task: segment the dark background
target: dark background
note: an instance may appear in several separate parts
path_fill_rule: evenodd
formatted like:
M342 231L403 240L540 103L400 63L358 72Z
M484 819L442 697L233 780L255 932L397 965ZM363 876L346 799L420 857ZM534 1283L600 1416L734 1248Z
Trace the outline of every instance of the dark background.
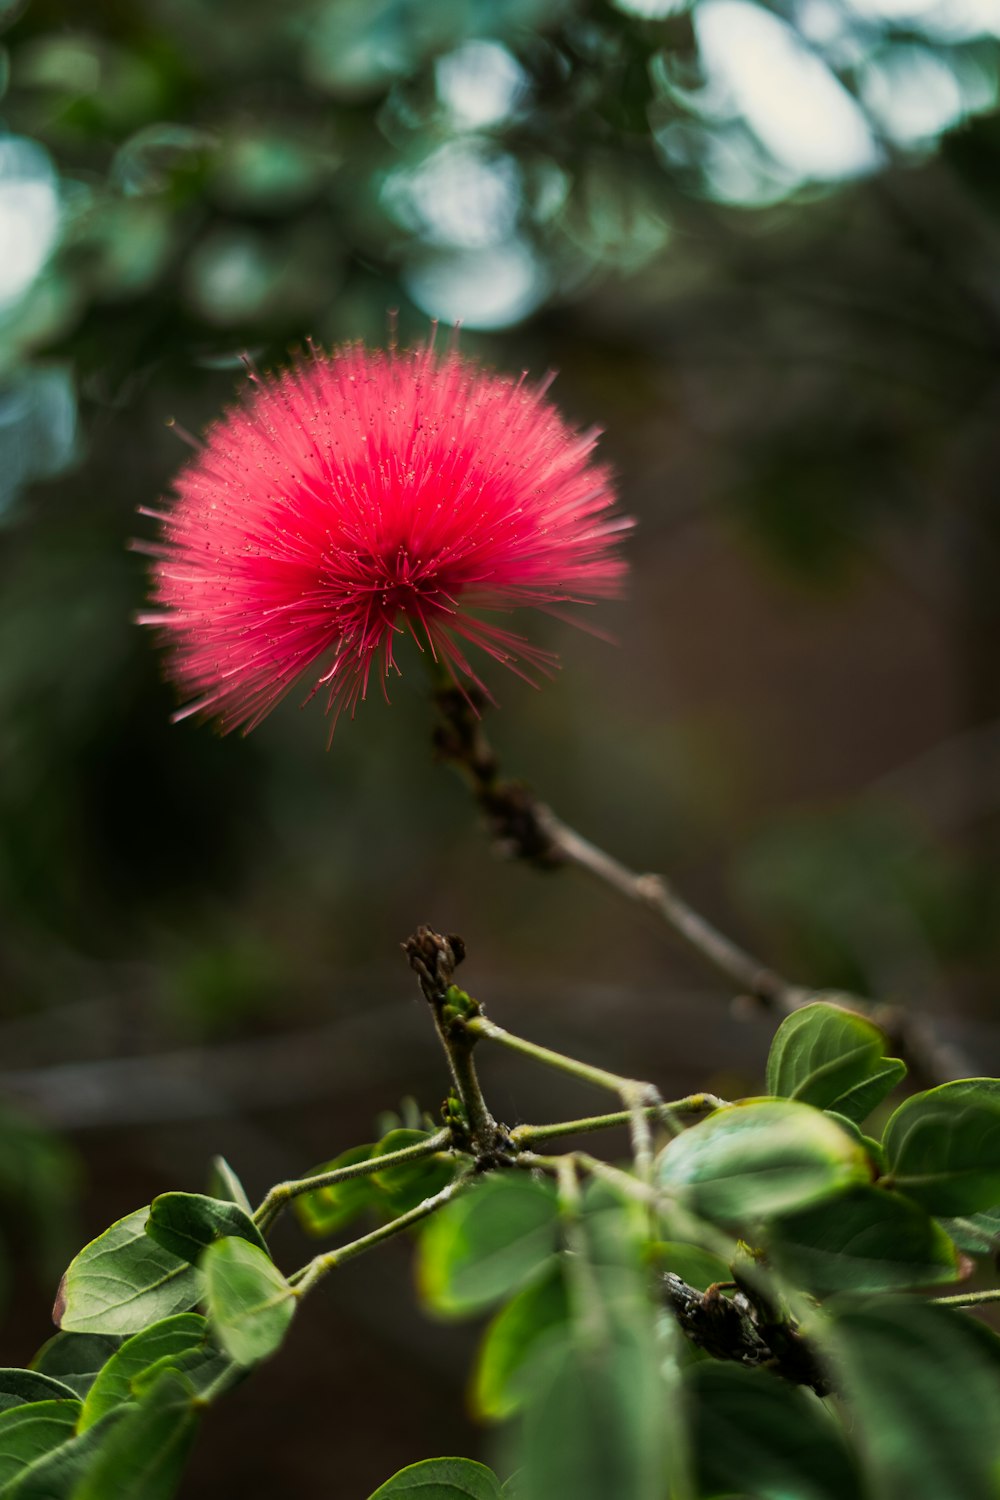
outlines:
M734 1016L728 992L651 923L572 873L546 876L493 858L458 780L433 762L424 678L413 662L388 710L377 696L327 744L321 709L287 703L247 740L168 722L173 705L152 640L130 623L146 592L143 562L129 547L186 454L168 418L197 433L234 396L243 350L267 367L303 340L383 342L393 306L405 341L460 319L464 352L505 370L560 371L553 394L573 422L600 425L635 531L629 599L599 611L615 645L540 619L531 629L563 657L563 672L540 693L500 674L490 731L506 762L585 833L637 867L663 869L726 928L801 982L849 987L927 1012L971 1072L1000 1070L996 999L1000 705L997 472L1000 461L1000 11L992 0L801 0L801 4L419 0L5 3L0 133L0 1080L5 1364L25 1360L45 1336L57 1274L82 1240L167 1187L201 1188L212 1153L224 1151L254 1193L363 1139L408 1095L436 1111L445 1075L398 943L421 920L466 937L465 981L502 1024L680 1090L755 1091L773 1023ZM339 1274L294 1330L289 1349L213 1413L182 1494L365 1495L403 1462L488 1441L466 1425L461 1382L472 1331L431 1325L414 1306L406 1246L393 1245ZM594 1096L487 1056L482 1067L494 1106L512 1120L595 1108ZM278 1240L287 1267L311 1253L291 1225Z

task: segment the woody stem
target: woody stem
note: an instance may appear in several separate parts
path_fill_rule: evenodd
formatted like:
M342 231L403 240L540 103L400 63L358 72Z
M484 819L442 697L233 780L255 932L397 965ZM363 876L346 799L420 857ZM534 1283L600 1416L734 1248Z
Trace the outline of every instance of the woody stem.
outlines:
M482 722L487 700L472 686L465 691L437 679L434 700L439 715L433 742L438 757L454 767L467 783L500 850L545 870L574 865L625 899L651 913L741 994L757 1001L761 1006L787 1015L818 997L816 990L793 983L731 939L692 906L663 875L636 872L565 824L523 782L505 778ZM950 1080L974 1071L954 1047L942 1041L926 1018L852 995L837 994L837 1002L875 1020L910 1067L934 1083Z

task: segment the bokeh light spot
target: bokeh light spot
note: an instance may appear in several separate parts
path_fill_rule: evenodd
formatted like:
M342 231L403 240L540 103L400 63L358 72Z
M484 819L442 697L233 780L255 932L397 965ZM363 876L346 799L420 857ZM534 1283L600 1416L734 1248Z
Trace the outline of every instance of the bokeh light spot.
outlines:
M60 218L60 203L57 176L49 156L41 146L25 138L8 136L0 139L0 310L16 301L32 283L45 264L56 241Z

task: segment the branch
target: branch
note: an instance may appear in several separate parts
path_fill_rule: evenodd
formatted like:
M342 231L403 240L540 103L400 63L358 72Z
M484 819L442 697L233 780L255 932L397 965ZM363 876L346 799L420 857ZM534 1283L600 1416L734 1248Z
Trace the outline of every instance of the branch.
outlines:
M959 1308L970 1307L1000 1302L1000 1289L995 1288L977 1292L970 1292L948 1296L934 1297L929 1299L934 1305Z
M449 1201L467 1184L469 1178L458 1178L411 1209L365 1235L343 1246L316 1256L304 1267L289 1278L289 1283L299 1296L306 1294L315 1284L332 1270L402 1232L432 1213Z
M271 1188L254 1215L254 1221L264 1232L270 1227L284 1206L294 1198L349 1180L380 1172L392 1167L422 1159L448 1149L452 1146L452 1131L444 1127L426 1140L394 1152L376 1156L304 1178L285 1181Z
M454 971L465 955L464 941L455 935L444 936L424 924L402 944L411 967L417 975L421 990L432 1009L438 1034L446 1054L462 1118L456 1121L450 1108L449 1117L454 1143L461 1149L466 1147L475 1157L480 1171L509 1163L514 1149L508 1131L493 1117L482 1092L472 1054L477 1038L473 1024L482 1007L453 982Z
M795 986L723 934L689 904L661 874L638 874L587 840L555 816L546 806L537 806L538 823L549 839L552 862L574 865L617 892L621 897L652 912L717 972L735 984L739 991L769 1008L775 1008L787 1013L813 999L812 991Z
M484 815L496 843L503 853L549 871L568 864L582 870L628 901L652 913L707 964L745 996L767 1010L787 1015L816 999L827 998L874 1021L913 1070L935 1083L972 1075L975 1071L958 1049L942 1041L927 1020L899 1009L847 994L831 994L794 984L726 936L685 900L662 875L637 873L580 835L543 804L525 783L501 777L499 762L485 732L481 716L486 701L471 688L468 694L447 686L434 694L440 720L433 737L436 753L460 772Z
M643 1104L658 1104L659 1100L654 1086L581 1061L516 1035L486 1018L481 1012L466 1022L466 1028L472 1035L493 1041L509 1050L537 1061L541 1064L591 1085L620 1096L646 1094Z
M736 1289L732 1298L724 1296L722 1282L711 1286L703 1293L690 1286L674 1273L665 1273L662 1282L664 1299L673 1312L682 1331L694 1344L716 1358L752 1367L766 1368L794 1383L808 1386L820 1396L830 1395L831 1386L809 1344L791 1324L763 1322L759 1309L743 1290Z
M542 1171L559 1178L567 1162L594 1177L609 1184L623 1198L639 1202L648 1207L655 1207L659 1201L659 1197L653 1187L628 1171L582 1152L577 1151L555 1155L542 1155L523 1149L515 1160L514 1166L531 1171Z
M626 1108L637 1171L641 1177L647 1177L652 1168L653 1152L649 1110L653 1106L662 1117L662 1106L658 1090L650 1083L625 1077L577 1060L514 1035L486 1019L477 1008L477 1013L464 1022L465 1030L475 1036L486 1037L514 1051L597 1087L609 1090L617 1094Z
M523 1124L512 1128L511 1137L515 1145L519 1147L557 1138L632 1124L633 1111L624 1110L616 1112L564 1121L541 1124ZM646 1106L642 1111L647 1119L672 1127L675 1123L674 1116L687 1113L697 1115L707 1114L726 1105L726 1101L712 1094L699 1093L674 1101Z

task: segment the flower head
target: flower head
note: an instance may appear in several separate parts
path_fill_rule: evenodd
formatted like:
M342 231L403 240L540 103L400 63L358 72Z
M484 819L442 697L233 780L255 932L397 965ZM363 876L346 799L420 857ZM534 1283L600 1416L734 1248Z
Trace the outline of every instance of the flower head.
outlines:
M569 428L540 387L483 370L454 352L438 357L430 347L387 353L356 346L313 356L277 377L253 377L244 398L208 432L204 448L181 470L154 554L151 610L141 621L157 626L171 653L170 673L190 701L179 713L214 717L223 730L254 728L305 672L315 673L311 694L326 689L328 711L354 710L375 676L385 692L401 637L407 633L460 684L482 684L465 651L474 646L523 675L548 669L555 659L487 617L526 604L548 609L616 593L624 569L616 543L629 522L615 513L609 471L591 460L597 434Z

